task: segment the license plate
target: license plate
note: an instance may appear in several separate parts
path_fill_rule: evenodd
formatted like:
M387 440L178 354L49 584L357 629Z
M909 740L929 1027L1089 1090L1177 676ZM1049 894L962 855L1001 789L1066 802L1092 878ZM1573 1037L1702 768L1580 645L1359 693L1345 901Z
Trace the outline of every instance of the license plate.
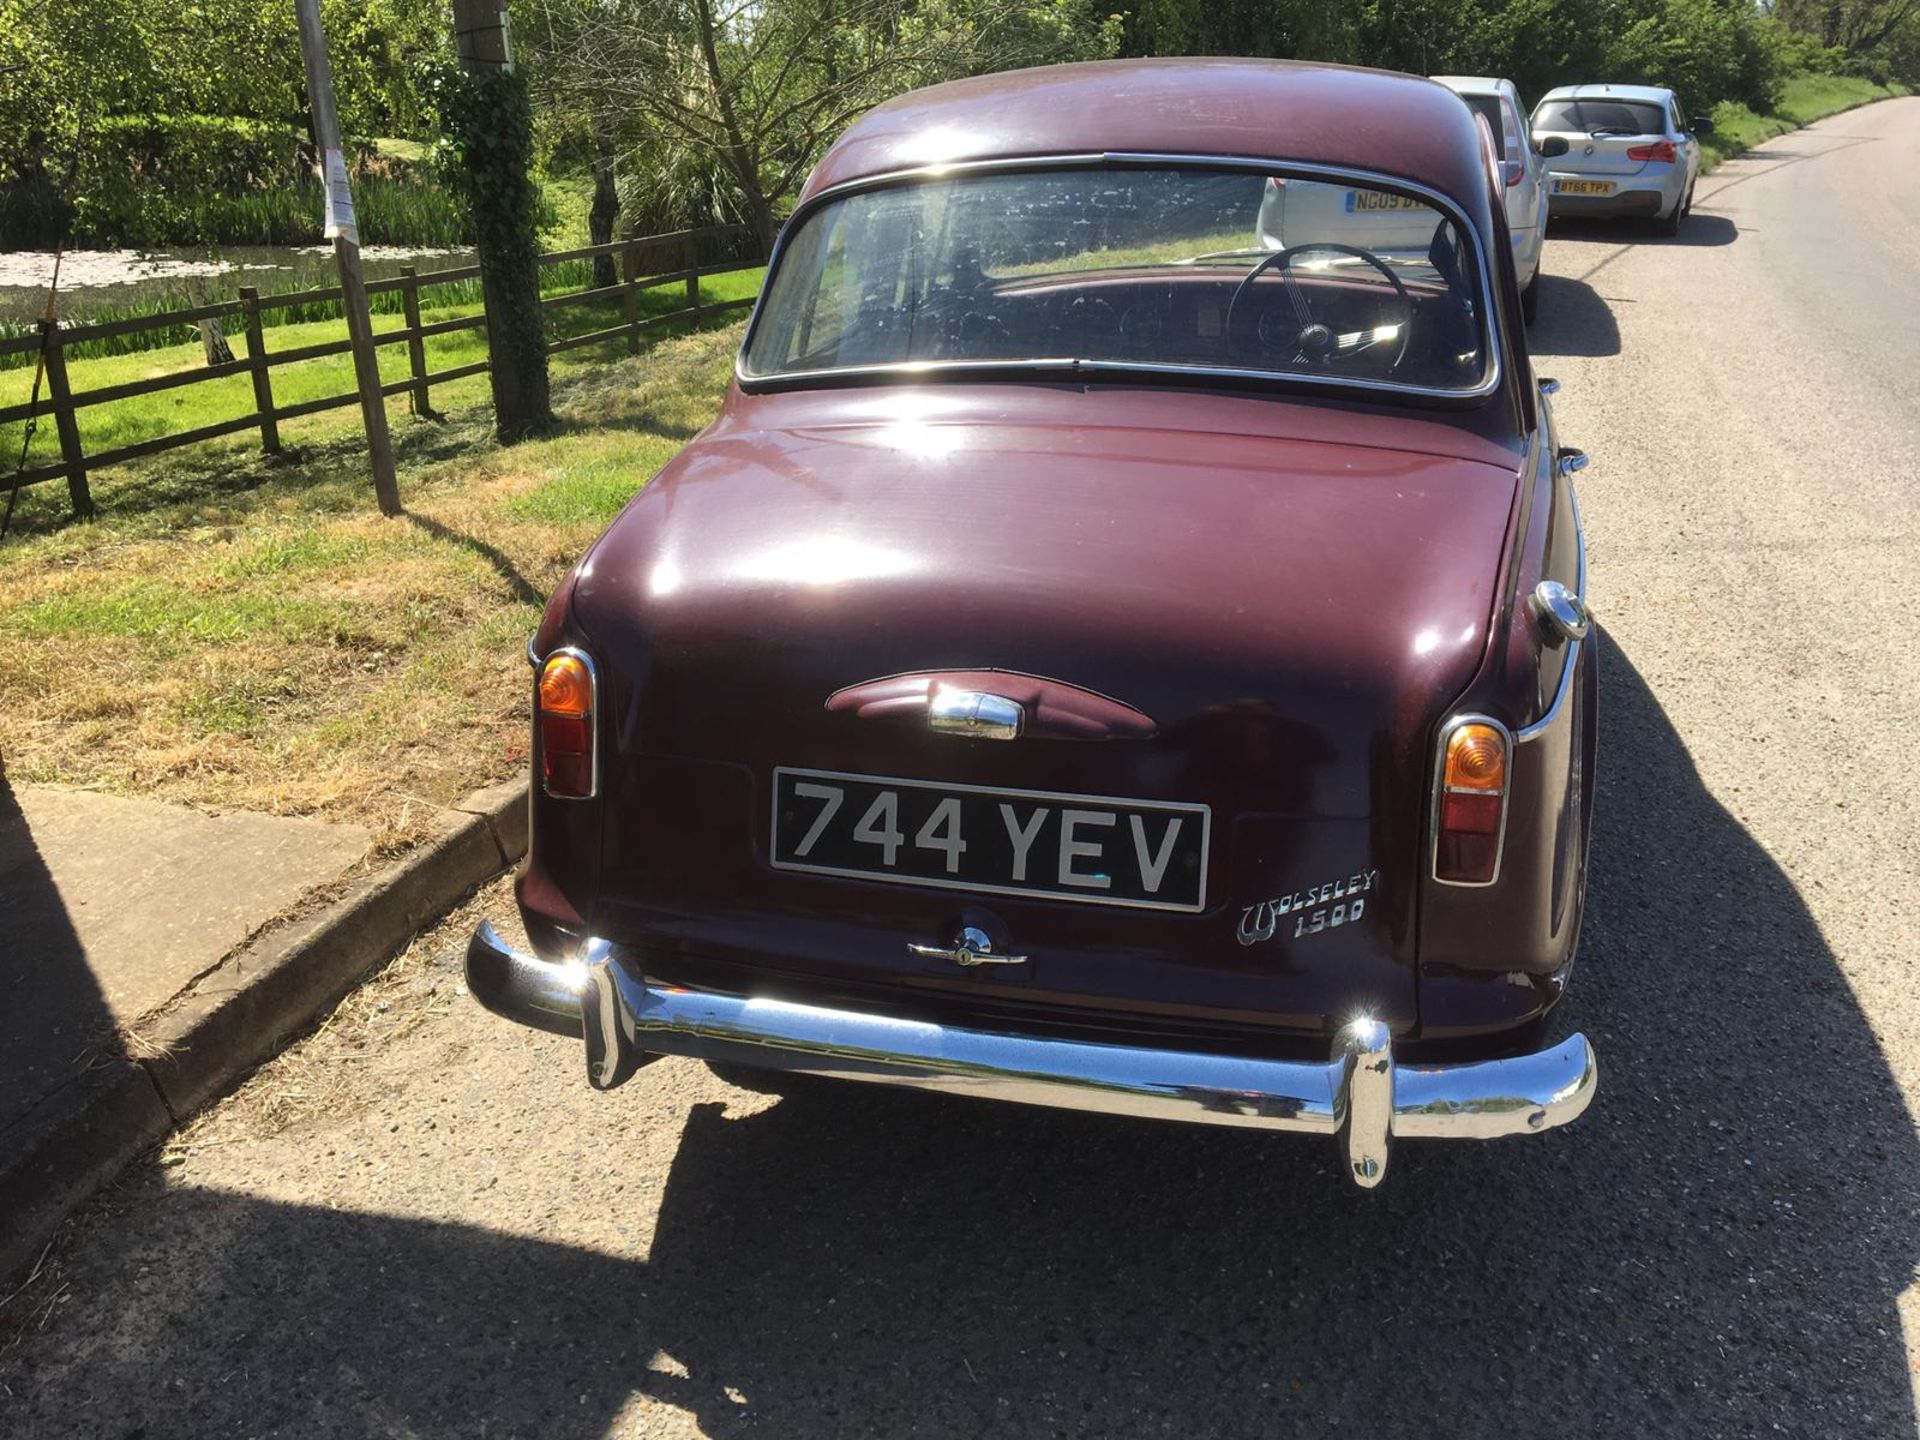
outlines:
M1410 197L1391 193L1366 190L1346 192L1345 208L1348 213L1387 211L1419 210L1426 208L1423 203Z
M781 767L775 769L770 859L775 868L980 893L1007 894L1137 908L1192 912L1204 910L1211 809L1205 805L982 787Z
M1574 195L1604 195L1612 193L1614 186L1613 182L1586 180L1556 180L1552 183L1552 193Z

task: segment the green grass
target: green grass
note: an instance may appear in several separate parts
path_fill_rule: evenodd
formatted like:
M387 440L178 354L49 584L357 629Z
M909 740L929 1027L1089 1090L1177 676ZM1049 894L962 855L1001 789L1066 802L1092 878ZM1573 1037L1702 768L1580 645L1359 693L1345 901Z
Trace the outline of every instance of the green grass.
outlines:
M251 379L234 375L79 410L77 420L84 448L91 454L244 415L254 411ZM205 366L198 341L173 348L69 362L69 380L75 394ZM343 354L276 368L272 373L274 400L281 407L353 391L355 382L351 356ZM560 307L548 312L549 338L577 335L619 324L625 312L616 300ZM449 369L486 358L485 340L477 330L428 337L425 343L429 371ZM278 326L262 336L268 353L344 338L344 322L328 320ZM281 424L283 445L358 426L358 410L345 408ZM764 271L756 268L704 278L701 298L712 303L755 295ZM562 352L551 360L553 372L559 377L604 364L609 357L624 354L624 339ZM433 408L443 411L480 404L488 394L488 379L483 374L432 389ZM64 487L56 482L25 491L16 523L38 523L51 507L64 507ZM643 314L667 313L685 306L684 288L672 284L640 292ZM24 368L0 372L0 406L28 399L34 372ZM407 347L397 342L377 348L382 380L403 380L409 373ZM43 418L28 457L29 468L58 458L57 429ZM9 472L20 454L21 426L0 424L0 458ZM443 306L422 313L426 322L480 313L478 302ZM113 505L111 477L95 484L96 501L105 509ZM258 447L257 436L209 443L240 451ZM388 397L389 416L404 418L410 401L404 395ZM237 359L247 354L244 333L228 336ZM399 328L376 315L375 334Z
M440 804L524 769L528 682L523 648L546 593L615 513L719 406L741 330L739 323L665 341L638 358L577 352L555 363L556 433L507 449L492 444L484 376L442 397L449 414L433 423L393 415L404 516L385 519L374 508L355 411L303 420L288 455L264 460L242 443L188 448L96 476L100 518L80 525L62 520L56 485L26 496L0 565L0 746L11 782L76 785L205 805L351 818L374 826L389 844L417 835ZM203 416L211 412L210 385L176 392ZM125 357L96 362L95 384L135 363ZM153 417L138 411L113 423L135 429Z
M1714 134L1703 143L1703 170L1709 170L1741 152L1814 121L1880 99L1911 94L1909 87L1897 84L1881 85L1859 78L1804 74L1787 81L1780 105L1773 114L1760 115L1744 104L1724 101L1713 109Z

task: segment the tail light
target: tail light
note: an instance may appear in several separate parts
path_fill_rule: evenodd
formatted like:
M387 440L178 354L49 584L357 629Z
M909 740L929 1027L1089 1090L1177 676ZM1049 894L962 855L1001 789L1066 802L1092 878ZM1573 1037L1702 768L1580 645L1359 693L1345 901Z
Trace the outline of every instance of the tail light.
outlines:
M1453 721L1442 733L1435 816L1433 872L1435 880L1458 885L1491 885L1497 877L1501 855L1508 788L1511 745L1506 728L1488 719L1474 717Z
M582 652L567 646L551 654L540 668L536 699L536 725L544 793L558 798L592 798L597 792L597 758L595 713L598 680L591 660Z
M1677 158L1676 148L1673 142L1664 139L1651 144L1629 147L1625 154L1631 160L1646 162L1654 161L1668 163L1675 163Z

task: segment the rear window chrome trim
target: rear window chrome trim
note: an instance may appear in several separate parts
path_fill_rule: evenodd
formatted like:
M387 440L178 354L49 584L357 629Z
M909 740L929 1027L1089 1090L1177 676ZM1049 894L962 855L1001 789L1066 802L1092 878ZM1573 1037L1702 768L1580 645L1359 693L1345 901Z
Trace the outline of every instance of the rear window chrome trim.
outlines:
M795 210L779 232L734 365L734 381L748 394L876 381L897 381L962 374L1024 378L1138 375L1144 379L1193 378L1225 381L1238 386L1278 385L1366 398L1377 395L1473 406L1500 392L1507 376L1494 281L1482 237L1460 204L1440 191L1404 176L1261 157L1144 152L1098 152L1011 157L898 169L842 181L813 195ZM1373 188L1421 199L1454 223L1472 251L1479 292L1473 299L1488 349L1488 364L1480 381L1468 389L1422 386L1309 373L1160 363L1027 358L1001 361L919 361L836 367L795 373L757 374L746 363L789 240L817 208L858 193L960 176L1045 170L1102 169L1184 168L1241 171Z

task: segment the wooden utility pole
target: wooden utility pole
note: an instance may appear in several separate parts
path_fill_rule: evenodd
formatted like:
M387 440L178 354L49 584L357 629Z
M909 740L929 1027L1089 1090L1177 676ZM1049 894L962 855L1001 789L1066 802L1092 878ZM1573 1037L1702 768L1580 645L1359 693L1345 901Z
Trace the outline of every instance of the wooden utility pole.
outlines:
M333 241L378 505L384 514L397 515L402 512L360 258L358 234L333 95L330 68L318 0L295 0L315 139L319 149L320 173L324 190L326 235Z

